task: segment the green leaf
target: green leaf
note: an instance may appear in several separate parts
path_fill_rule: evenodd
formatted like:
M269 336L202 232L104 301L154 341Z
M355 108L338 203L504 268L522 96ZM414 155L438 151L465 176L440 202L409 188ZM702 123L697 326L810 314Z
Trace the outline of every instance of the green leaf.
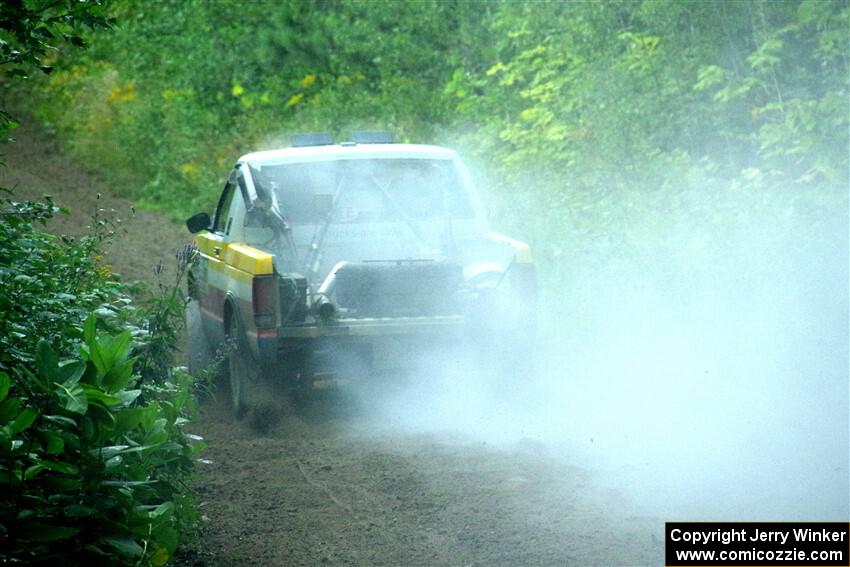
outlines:
M29 384L37 387L41 392L50 394L49 382L42 373L38 372L34 373L28 369L24 369L25 378Z
M123 555L134 557L140 557L144 552L143 548L132 538L126 538L109 537L99 539L98 541L110 546Z
M83 441L89 444L96 444L99 428L97 422L92 416L87 414L83 416L81 426L81 433Z
M152 520L156 520L160 519L164 517L170 517L174 510L174 502L164 502L156 507L153 511L149 513L149 518Z
M55 526L51 526L40 524L30 524L20 528L17 532L17 536L24 541L39 542L57 541L67 539L75 535L79 532L78 528Z
M84 361L73 361L59 367L59 376L57 381L68 387L72 386L79 382L85 371L87 366Z
M40 481L42 485L55 491L64 492L72 492L77 491L82 487L82 483L81 479L57 477L46 477Z
M124 361L130 356L131 333L128 331L124 331L113 339L109 355L112 360L117 361Z
M692 88L696 91L700 91L705 90L725 80L726 74L724 69L715 65L710 65L699 68L697 81Z
M25 470L24 475L24 480L30 480L37 476L41 471L45 469L45 467L41 465L36 464L29 467Z
M56 354L48 342L44 339L39 339L37 345L36 360L35 362L41 376L51 382L59 380L58 359Z
M13 471L0 469L0 485L4 485L16 487L20 485L21 481L21 472L19 468Z
M97 511L92 508L78 504L72 504L64 507L64 514L68 517L83 517L92 515Z
M57 434L51 431L42 429L41 434L45 440L46 450L47 453L52 455L61 454L64 449L64 440Z
M96 317L91 313L87 318L84 324L84 339L87 345L90 347L95 343L96 333Z
M156 528L153 533L154 538L157 543L167 549L170 555L173 555L177 548L178 542L178 532L167 524L163 524Z
M93 424L97 426L98 431L105 427L110 430L114 428L116 421L112 412L102 403L98 401L92 401L89 405L86 417L92 420Z
M11 419L19 413L21 404L21 398L10 398L0 403L0 425L8 423Z
M114 393L114 396L119 399L122 405L129 405L138 398L141 393L141 389L136 389L132 390L121 390Z
M6 428L11 436L17 435L32 425L38 416L38 411L33 408L25 408Z
M86 544L84 547L85 550L93 553L96 555L103 557L111 557L111 554L105 551L99 547L93 544Z
M146 412L145 408L130 408L117 411L115 414L116 422L116 433L121 434L125 433L137 427L145 416Z
M127 445L116 445L112 446L108 446L94 449L92 449L88 452L94 456L99 456L104 462L117 455L127 450L130 447Z
M152 566L157 567L161 567L165 565L168 561L170 556L166 548L154 542L152 545L153 552L149 554L150 562Z
M47 420L62 426L75 430L77 429L77 422L74 420L66 416L54 415L46 415L43 417Z
M98 340L93 340L89 345L89 355L90 359L94 364L99 374L107 374L108 368L103 352L103 349L101 348Z
M3 372L0 372L0 402L4 401L8 393L10 386L10 379L7 373Z
M133 376L133 367L135 363L135 358L121 363L117 363L112 366L108 373L104 376L103 383L108 392L114 392L123 389L131 380Z
M82 388L77 384L69 388L57 383L59 396L63 403L63 408L70 412L80 414L85 414L88 408L88 400Z
M150 480L146 481L127 481L110 480L106 481L102 481L98 484L101 486L118 487L129 487L146 486L159 483L159 481Z
M69 463L58 461L52 461L40 459L35 459L35 462L46 469L60 473L73 476L79 473L78 467Z
M118 404L122 401L119 398L109 395L103 392L97 387L86 384L82 385L83 392L84 392L89 403L95 402L99 402L107 406L113 406Z
M159 432L148 434L144 436L144 441L147 446L151 446L161 444L168 440L169 435L167 431L159 431Z

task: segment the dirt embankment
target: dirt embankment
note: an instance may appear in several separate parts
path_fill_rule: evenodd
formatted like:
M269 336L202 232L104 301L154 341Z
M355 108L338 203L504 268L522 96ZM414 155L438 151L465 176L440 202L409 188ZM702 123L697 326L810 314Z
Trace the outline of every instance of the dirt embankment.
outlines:
M600 489L588 472L570 464L569 458L551 456L545 446L530 440L494 447L453 430L398 431L372 414L367 401L356 410L328 417L309 411L289 411L271 432L260 437L244 423L233 421L223 404L207 402L192 429L207 439L209 464L200 467L194 483L205 522L204 551L186 560L197 565L456 565L460 566L653 565L660 563L662 524L657 520L626 515L620 511L621 495ZM8 168L0 171L0 184L15 187L18 198L32 198L48 193L73 211L50 224L53 231L81 235L96 209L115 210L124 227L109 250L108 260L126 279L152 279L153 267L161 258L169 264L175 250L188 240L185 230L157 214L132 210L130 201L116 197L108 187L62 156L54 141L29 121L16 131L17 143L4 148Z
M47 227L52 232L78 237L88 234L95 216L114 224L116 236L106 251L105 260L125 281L139 280L153 282L155 265L161 260L166 269L164 278L173 273L175 250L191 240L185 229L158 214L136 209L130 200L116 196L116 191L71 160L63 156L56 141L39 127L24 113L15 112L16 119L23 120L23 125L13 131L16 142L0 146L7 167L0 169L0 186L13 190L15 200L39 200L45 195L52 195L57 205L68 208L69 214L56 214Z

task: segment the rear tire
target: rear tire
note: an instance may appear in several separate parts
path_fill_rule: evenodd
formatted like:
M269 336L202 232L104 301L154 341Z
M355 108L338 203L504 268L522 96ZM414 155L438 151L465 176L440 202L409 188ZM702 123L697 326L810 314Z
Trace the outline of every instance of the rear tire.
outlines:
M254 401L255 383L261 378L259 368L250 351L244 331L237 317L235 321L228 332L227 339L229 349L227 371L229 386L231 407L236 419L241 420L251 408Z

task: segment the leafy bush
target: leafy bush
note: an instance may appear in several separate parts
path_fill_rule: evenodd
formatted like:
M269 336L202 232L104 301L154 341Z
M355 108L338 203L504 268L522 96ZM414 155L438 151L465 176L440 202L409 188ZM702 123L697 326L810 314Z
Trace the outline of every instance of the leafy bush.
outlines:
M155 295L153 301L138 311L99 259L99 245L106 236L107 221L96 219L94 234L76 241L39 232L33 224L46 221L56 210L52 203L17 203L8 198L0 201L0 376L0 484L6 497L0 502L0 561L53 564L60 560L78 564L96 563L162 565L173 555L182 534L195 519L185 483L201 444L181 430L193 408L188 374L172 368L172 342L182 310L178 291ZM183 256L184 269L192 251Z

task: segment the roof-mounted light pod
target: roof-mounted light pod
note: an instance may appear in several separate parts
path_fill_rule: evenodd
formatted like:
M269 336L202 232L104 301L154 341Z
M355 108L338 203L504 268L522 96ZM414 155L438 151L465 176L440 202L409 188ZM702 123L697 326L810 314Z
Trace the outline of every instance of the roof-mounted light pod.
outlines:
M333 145L334 141L332 137L329 133L299 133L292 136L291 143L292 147L301 147L318 146Z

